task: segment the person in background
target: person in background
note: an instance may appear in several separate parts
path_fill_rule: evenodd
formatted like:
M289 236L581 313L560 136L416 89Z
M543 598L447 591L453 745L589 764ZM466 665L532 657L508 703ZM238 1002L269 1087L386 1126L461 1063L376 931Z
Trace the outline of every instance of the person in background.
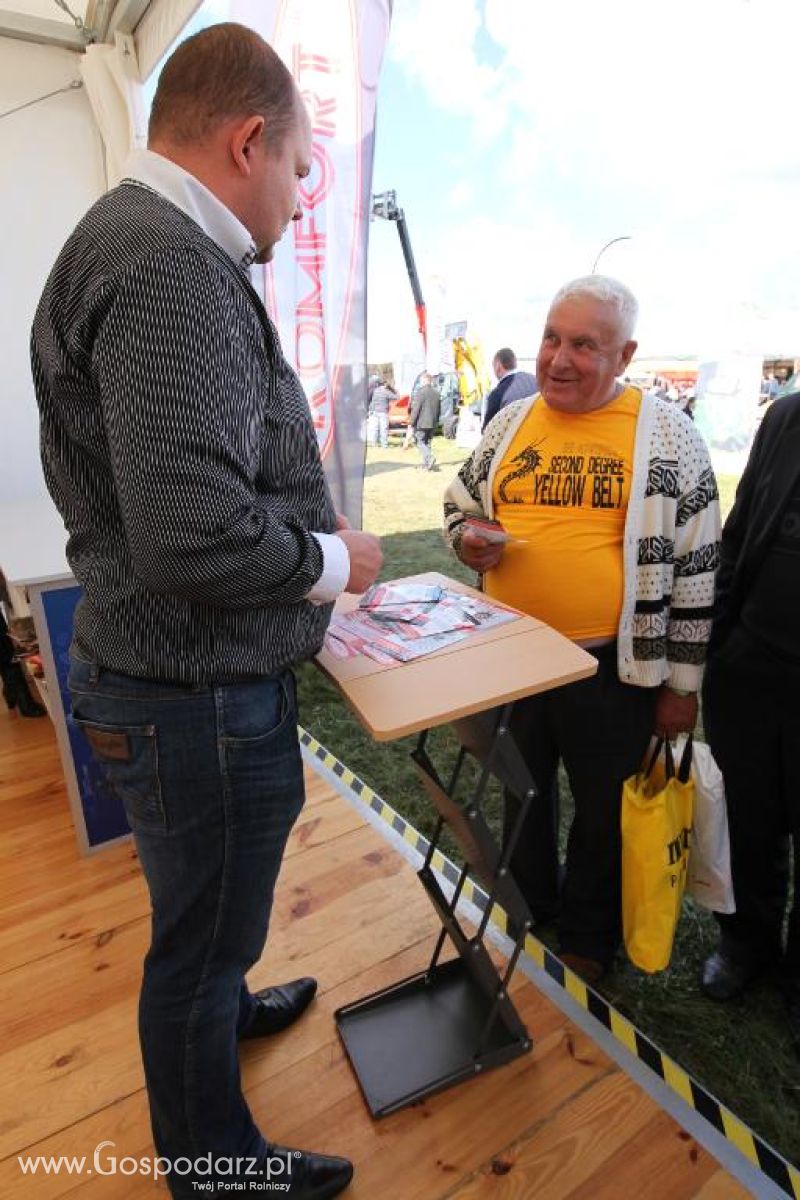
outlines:
M763 376L762 380L759 404L763 405L771 403L776 397L778 393L780 385L773 371Z
M775 399L786 395L793 394L800 391L800 360L795 360L793 368L791 371L787 368L781 368L778 373L778 387L775 393Z
M458 406L460 398L457 377L451 374L444 376L443 382L440 392L441 401L440 410L440 419L443 436L451 440L456 438L458 422Z
M46 715L46 710L33 696L24 671L18 659L17 648L10 634L2 605L3 595L5 588L4 578L0 572L0 688L5 702L9 710L17 710L22 717L41 717Z
M535 394L537 390L537 381L535 376L518 368L516 356L512 349L505 347L497 351L493 360L493 369L498 382L496 387L487 395L482 428L482 432L500 410L521 397Z
M389 412L391 404L396 397L396 392L382 377L378 376L376 385L371 391L367 427L367 444L373 446L379 443L382 448L388 448Z
M438 389L434 387L429 373L423 373L420 386L410 401L409 428L413 430L414 437L421 457L421 469L429 471L438 469L431 445L432 440L439 423L440 409L440 395Z
M317 988L311 977L251 993L244 976L262 955L283 849L305 799L292 666L319 651L337 595L366 589L382 563L378 538L352 530L333 508L306 396L248 274L252 262L267 262L290 223L302 217L297 187L312 169L311 125L288 68L257 33L223 22L184 40L162 69L150 116L149 149L133 156L124 179L83 217L59 255L37 308L31 340L46 482L69 530L68 561L84 593L76 611L70 677L73 717L126 810L152 903L152 940L144 965L138 1025L157 1155L187 1170L167 1174L173 1198L247 1187L268 1170L289 1182L289 1200L322 1200L340 1194L353 1176L348 1160L270 1144L260 1131L243 1096L236 1043L284 1031L306 1010Z
M551 787L560 758L565 765L575 802L557 927L562 961L591 983L610 967L621 938L621 882L620 810L623 779L639 770L652 734L671 737L694 728L710 622L719 540L719 509L716 483L704 441L676 405L647 397L618 381L633 356L637 301L617 280L594 275L568 282L554 297L544 328L536 365L540 394L515 401L497 415L445 494L445 534L460 560L481 574L487 594L540 619L589 650L599 660L596 676L516 703L511 729L535 780L538 792L510 864L535 920L545 920L559 906L557 849ZM464 523L470 515L499 520L512 540L492 543ZM507 796L506 830L514 826L519 803Z
M764 415L723 531L714 624L703 694L704 724L709 743L724 776L729 817L732 872L736 912L718 916L721 942L703 966L701 987L714 1000L727 1001L741 994L759 976L774 969L782 974L791 1034L800 1049L800 759L796 750L800 742L800 392L776 399ZM783 931L791 887L793 893L784 948Z

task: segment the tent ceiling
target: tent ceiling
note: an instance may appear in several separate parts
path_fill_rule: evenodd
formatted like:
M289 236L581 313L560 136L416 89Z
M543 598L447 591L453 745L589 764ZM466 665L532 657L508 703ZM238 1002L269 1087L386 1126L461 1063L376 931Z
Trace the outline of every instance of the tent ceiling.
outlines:
M15 11L36 17L56 20L72 25L72 19L69 14L52 0L18 0L12 6ZM69 8L74 14L85 21L89 0L66 0Z
M116 32L132 33L148 7L150 0L65 0L70 12L66 11L54 0L18 0L13 9L0 8L0 36L54 45L81 52L91 42L112 41Z

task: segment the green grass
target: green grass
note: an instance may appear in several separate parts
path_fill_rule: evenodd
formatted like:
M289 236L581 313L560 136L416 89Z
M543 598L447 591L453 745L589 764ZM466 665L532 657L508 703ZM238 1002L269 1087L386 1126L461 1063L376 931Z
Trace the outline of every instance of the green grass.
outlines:
M787 1158L800 1163L800 1071L784 1025L782 1002L774 981L766 981L741 1001L719 1006L703 997L696 985L701 963L716 942L716 927L712 917L686 900L670 969L649 977L623 961L602 988L610 1001L722 1102ZM433 448L442 470L433 474L417 470L417 450L403 451L396 436L388 450L369 450L365 486L364 526L383 537L385 580L432 569L471 582L473 577L446 549L440 533L442 491L465 455L453 442L436 438ZM380 745L369 738L333 687L311 666L299 671L301 721L314 735L422 832L430 836L435 821L409 754L415 738ZM442 765L452 761L457 744L447 728L434 731L428 744L432 754ZM718 480L723 513L727 513L733 501L736 479L723 476ZM565 777L561 774L562 842L571 813L571 802ZM499 797L495 791L488 802L493 821L499 821ZM456 846L446 840L444 850L458 860Z
M735 497L735 493L738 482L738 477L729 475L718 475L717 479L723 522L733 505Z

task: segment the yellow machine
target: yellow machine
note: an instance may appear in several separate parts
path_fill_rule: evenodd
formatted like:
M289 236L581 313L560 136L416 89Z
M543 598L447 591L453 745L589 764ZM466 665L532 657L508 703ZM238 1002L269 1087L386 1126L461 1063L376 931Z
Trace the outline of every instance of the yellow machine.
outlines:
M455 368L458 375L461 404L469 407L482 400L484 396L491 388L491 380L485 365L483 351L478 341L468 342L465 337L455 337L453 343Z

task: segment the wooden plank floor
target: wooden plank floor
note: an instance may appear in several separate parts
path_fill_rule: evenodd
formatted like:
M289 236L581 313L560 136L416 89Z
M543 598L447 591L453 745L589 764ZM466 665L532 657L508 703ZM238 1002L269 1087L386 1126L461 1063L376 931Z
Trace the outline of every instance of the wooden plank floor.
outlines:
M429 956L436 927L432 909L410 868L352 808L314 775L308 776L308 803L292 837L276 899L269 949L250 977L254 987L311 972L320 978L320 997L297 1027L269 1043L252 1043L242 1051L243 1075L250 1105L266 1134L277 1142L349 1155L357 1165L352 1200L557 1200L641 1196L651 1200L736 1200L748 1193L518 972L513 988L517 1007L536 1040L534 1052L501 1069L378 1122L370 1119L336 1034L333 1009L422 968ZM102 1141L114 1141L117 1157L153 1155L136 1032L137 989L150 920L146 892L132 844L119 845L88 859L78 856L52 730L47 720L25 720L2 712L0 721L0 1197L120 1200L159 1194L148 1178L67 1174L22 1176L16 1155L87 1155Z

